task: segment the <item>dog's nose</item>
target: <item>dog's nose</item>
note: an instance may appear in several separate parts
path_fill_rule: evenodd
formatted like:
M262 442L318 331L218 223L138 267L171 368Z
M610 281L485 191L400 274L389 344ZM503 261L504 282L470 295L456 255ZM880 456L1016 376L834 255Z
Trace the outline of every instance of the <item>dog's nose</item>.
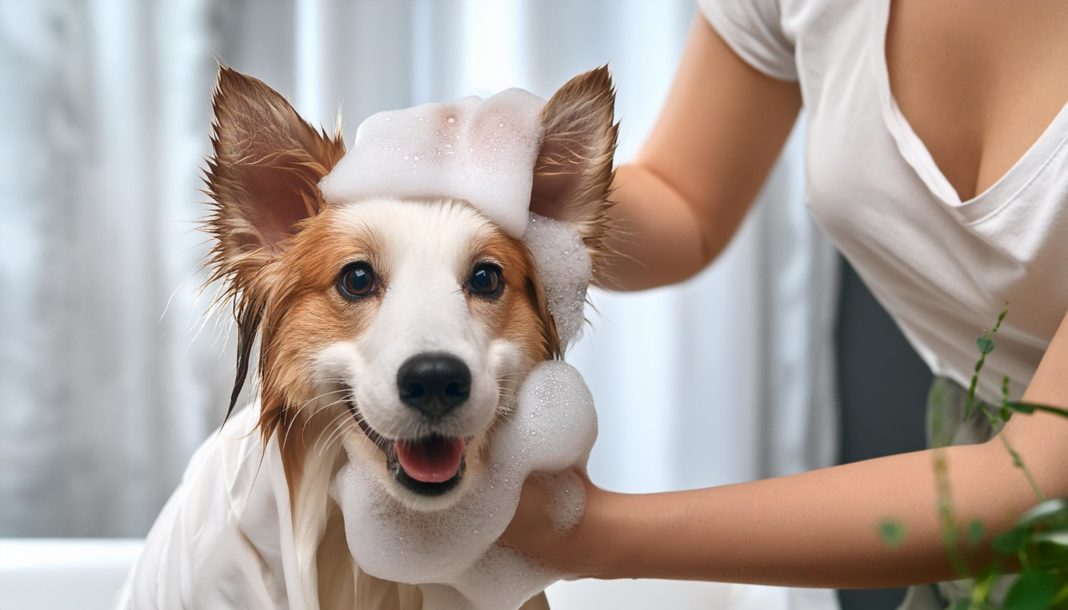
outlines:
M446 353L424 353L413 356L403 363L399 370L397 379L399 395L402 402L429 417L438 418L467 401L470 394L471 376L469 368L461 359Z

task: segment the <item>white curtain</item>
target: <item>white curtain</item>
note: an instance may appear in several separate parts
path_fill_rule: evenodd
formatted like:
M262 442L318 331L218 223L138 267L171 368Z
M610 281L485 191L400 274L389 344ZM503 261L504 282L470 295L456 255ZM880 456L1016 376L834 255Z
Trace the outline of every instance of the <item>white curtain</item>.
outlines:
M521 86L545 96L577 72L608 63L616 77L621 134L618 161L631 159L658 112L695 10L690 0L507 0L216 0L139 1L0 0L0 115L8 132L0 142L0 265L0 398L0 535L143 535L193 450L222 419L233 372L233 330L224 315L204 322L211 294L198 295L198 263L207 248L194 223L205 212L198 174L208 149L211 92L217 60L259 77L286 95L310 121L330 125L341 108L350 140L357 124L373 111ZM586 376L598 402L602 430L590 464L594 481L624 492L716 485L832 464L836 437L831 362L835 266L833 250L813 226L802 203L801 135L795 134L748 221L719 262L685 285L638 294L594 294L593 327L569 355Z

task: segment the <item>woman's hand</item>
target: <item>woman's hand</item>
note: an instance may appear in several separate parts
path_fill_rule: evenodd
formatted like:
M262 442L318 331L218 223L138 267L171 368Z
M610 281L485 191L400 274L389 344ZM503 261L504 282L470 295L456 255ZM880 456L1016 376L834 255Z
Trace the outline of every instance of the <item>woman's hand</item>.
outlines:
M575 471L583 483L586 495L585 511L578 525L569 532L562 533L554 525L549 515L551 503L550 495L537 476L529 477L524 485L518 507L512 522L500 538L500 542L533 557L573 578L596 577L609 577L609 566L612 553L600 533L620 495L602 490L591 483L585 473Z

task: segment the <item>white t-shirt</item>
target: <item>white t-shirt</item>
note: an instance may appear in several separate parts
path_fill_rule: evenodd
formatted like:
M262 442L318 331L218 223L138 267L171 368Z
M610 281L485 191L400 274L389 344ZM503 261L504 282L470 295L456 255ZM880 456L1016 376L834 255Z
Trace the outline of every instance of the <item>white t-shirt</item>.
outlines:
M1006 301L1010 311L997 337L995 352L988 358L979 390L987 400L998 400L1002 376L1009 376L1012 397L1019 398L1068 308L1068 103L1019 161L989 189L963 203L898 108L891 93L884 51L890 0L698 0L701 11L727 44L751 66L776 79L799 81L807 120L805 201L816 221L837 245L932 370L967 386L978 354L974 339L992 325Z

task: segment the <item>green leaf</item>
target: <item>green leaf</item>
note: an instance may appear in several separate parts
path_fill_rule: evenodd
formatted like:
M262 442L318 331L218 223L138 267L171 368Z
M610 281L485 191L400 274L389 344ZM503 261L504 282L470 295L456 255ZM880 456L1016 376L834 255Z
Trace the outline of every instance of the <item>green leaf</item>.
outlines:
M975 341L981 354L986 355L995 350L995 344L991 332L986 332Z
M899 521L891 519L887 519L880 523L878 530L879 535L887 546L893 549L900 547L904 540L905 536L905 532L904 525Z
M1016 524L1017 527L1028 527L1043 523L1047 523L1056 520L1064 519L1068 520L1068 500L1062 499L1051 499L1040 503L1030 509L1020 516Z
M969 600L961 600L956 602L947 608L947 610L972 610L972 602Z
M1068 602L1068 582L1067 577L1062 574L1059 585L1061 587L1055 596L1053 603L1055 608L1063 608L1065 603Z
M1039 542L1033 552L1029 553L1027 558L1030 566L1035 569L1052 570L1059 570L1063 572L1068 568L1068 546L1064 546L1053 543L1045 542Z
M968 524L967 535L967 539L970 545L975 546L981 542L985 534L985 528L982 522L974 520Z
M1025 549L1033 531L1028 528L1016 528L1000 535L994 538L993 543L994 549L1003 554L1016 554Z
M1047 610L1052 603L1056 591L1056 587L1053 575L1040 571L1030 570L1023 573L1013 585L1007 594L1003 606L1004 610Z

